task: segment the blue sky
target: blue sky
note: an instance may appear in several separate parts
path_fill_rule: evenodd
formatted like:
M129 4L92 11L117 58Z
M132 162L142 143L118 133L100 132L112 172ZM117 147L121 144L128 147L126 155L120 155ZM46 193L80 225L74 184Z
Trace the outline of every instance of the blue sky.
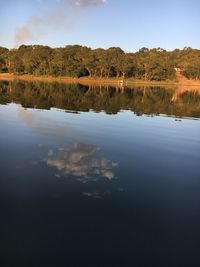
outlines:
M70 44L77 44L86 45L93 48L101 47L106 48L113 46L118 46L127 51L135 51L142 47L161 47L170 50L187 46L200 49L200 36L199 32L200 24L200 0L169 0L165 1L157 0L107 0L105 4L103 0L0 0L0 15L1 19L0 30L0 46L12 48L23 43L30 44L43 44L55 47L64 46Z

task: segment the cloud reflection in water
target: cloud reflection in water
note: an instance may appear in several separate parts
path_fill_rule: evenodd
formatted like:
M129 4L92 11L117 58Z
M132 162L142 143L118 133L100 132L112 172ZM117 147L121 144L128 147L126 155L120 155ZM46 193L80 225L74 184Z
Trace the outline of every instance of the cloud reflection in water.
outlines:
M76 176L78 180L82 182L95 181L99 180L99 178L113 179L115 176L113 170L118 164L100 155L99 150L100 150L97 146L88 144L84 144L79 142L77 142L71 145L67 145L63 148L60 148L56 150L50 149L48 152L47 164L50 166L54 166L59 171L63 174Z

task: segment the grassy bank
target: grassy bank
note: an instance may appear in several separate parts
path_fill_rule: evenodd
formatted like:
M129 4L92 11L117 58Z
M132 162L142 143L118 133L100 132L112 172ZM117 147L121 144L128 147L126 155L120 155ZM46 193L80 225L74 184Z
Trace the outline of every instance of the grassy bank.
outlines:
M67 83L79 83L85 85L98 85L111 86L126 86L130 87L137 86L151 86L172 87L184 87L193 88L196 90L200 91L200 80L189 80L185 78L181 77L177 77L177 81L173 80L161 81L151 81L137 80L132 78L126 79L122 82L122 80L121 79L113 78L101 78L103 79L97 78L83 77L79 78L67 77L63 77L41 76L35 76L26 74L24 75L16 75L8 73L0 73L0 80L4 80L15 81L16 80L31 81L56 82Z
M16 80L33 81L55 82L70 83L79 83L85 85L98 85L123 86L121 85L128 86L132 86L136 85L141 86L176 86L178 83L175 81L160 81L162 82L154 81L150 81L136 80L131 78L129 79L125 79L122 83L122 79L112 78L101 78L103 79L98 78L82 77L81 78L63 77L42 76L24 75L17 75L6 73L1 73L0 76L0 80L8 80L12 81Z

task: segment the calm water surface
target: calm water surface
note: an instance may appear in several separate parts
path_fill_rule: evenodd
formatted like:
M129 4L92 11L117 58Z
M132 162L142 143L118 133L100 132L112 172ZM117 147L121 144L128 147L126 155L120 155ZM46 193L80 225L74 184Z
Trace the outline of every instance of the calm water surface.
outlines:
M200 133L200 97L196 94L186 93L180 96L176 101L172 103L173 90L156 89L148 88L144 94L144 89L125 89L120 91L115 88L91 88L80 86L55 85L33 84L18 84L0 83L0 162L1 234L3 266L200 266Z

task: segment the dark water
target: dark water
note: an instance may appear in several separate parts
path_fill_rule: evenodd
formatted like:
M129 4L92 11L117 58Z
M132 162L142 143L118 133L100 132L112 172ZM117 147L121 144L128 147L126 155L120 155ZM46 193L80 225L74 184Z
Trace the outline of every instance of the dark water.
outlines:
M89 87L52 84L47 85L38 83L30 84L23 83L11 84L5 82L0 84L0 163L1 173L0 177L1 233L1 266L152 266L200 266L200 119L200 98L198 94L186 92L173 101L174 89L150 88L117 88Z

